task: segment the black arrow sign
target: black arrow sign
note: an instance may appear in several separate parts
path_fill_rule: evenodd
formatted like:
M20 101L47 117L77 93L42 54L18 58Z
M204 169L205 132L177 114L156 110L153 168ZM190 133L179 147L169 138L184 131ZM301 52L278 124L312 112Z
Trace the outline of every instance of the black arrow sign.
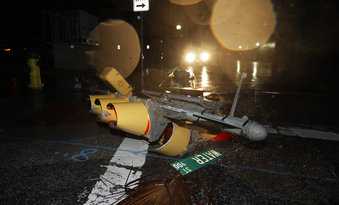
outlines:
M140 7L144 8L145 6L145 4L143 3L140 5L136 5L136 7Z

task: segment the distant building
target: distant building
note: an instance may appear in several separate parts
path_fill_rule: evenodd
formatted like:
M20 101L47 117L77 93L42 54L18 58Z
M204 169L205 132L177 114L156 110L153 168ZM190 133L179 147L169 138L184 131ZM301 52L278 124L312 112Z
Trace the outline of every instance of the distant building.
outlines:
M43 14L44 18L43 19L44 37L45 41L52 46L53 51L53 55L54 67L58 69L71 69L80 70L87 69L91 68L89 61L89 56L85 53L90 50L90 46L87 43L87 39L91 32L99 22L99 18L91 14L81 10L76 10L72 11L48 11Z

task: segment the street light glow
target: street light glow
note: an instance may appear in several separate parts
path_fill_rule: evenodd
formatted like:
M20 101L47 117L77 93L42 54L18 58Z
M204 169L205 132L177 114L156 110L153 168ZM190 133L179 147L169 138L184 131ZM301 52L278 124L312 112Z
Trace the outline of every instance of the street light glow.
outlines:
M176 24L176 29L178 30L182 30L180 29L182 28L180 24L178 24L177 26Z
M200 59L201 60L204 62L206 62L209 58L209 54L207 52L203 52L202 54L201 52Z
M186 55L186 60L187 62L192 63L195 59L195 54L191 52Z

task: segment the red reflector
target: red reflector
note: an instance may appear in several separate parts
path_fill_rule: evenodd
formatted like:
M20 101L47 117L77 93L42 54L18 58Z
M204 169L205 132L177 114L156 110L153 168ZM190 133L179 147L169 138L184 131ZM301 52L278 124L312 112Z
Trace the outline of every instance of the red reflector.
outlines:
M173 125L171 122L166 128L164 132L163 143L165 143L171 138L173 131Z
M226 132L222 132L220 133L215 137L208 140L215 141L223 141L231 139L233 135L230 133Z

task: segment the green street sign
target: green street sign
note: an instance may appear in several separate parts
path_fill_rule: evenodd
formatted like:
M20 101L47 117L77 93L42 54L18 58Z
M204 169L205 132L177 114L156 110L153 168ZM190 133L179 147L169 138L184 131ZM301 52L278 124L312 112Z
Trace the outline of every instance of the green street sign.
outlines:
M181 172L182 175L185 175L190 173L224 156L224 155L212 149L208 149L210 150L204 151L202 152L186 158L176 162L172 163L171 162L171 166L175 168L176 170Z

